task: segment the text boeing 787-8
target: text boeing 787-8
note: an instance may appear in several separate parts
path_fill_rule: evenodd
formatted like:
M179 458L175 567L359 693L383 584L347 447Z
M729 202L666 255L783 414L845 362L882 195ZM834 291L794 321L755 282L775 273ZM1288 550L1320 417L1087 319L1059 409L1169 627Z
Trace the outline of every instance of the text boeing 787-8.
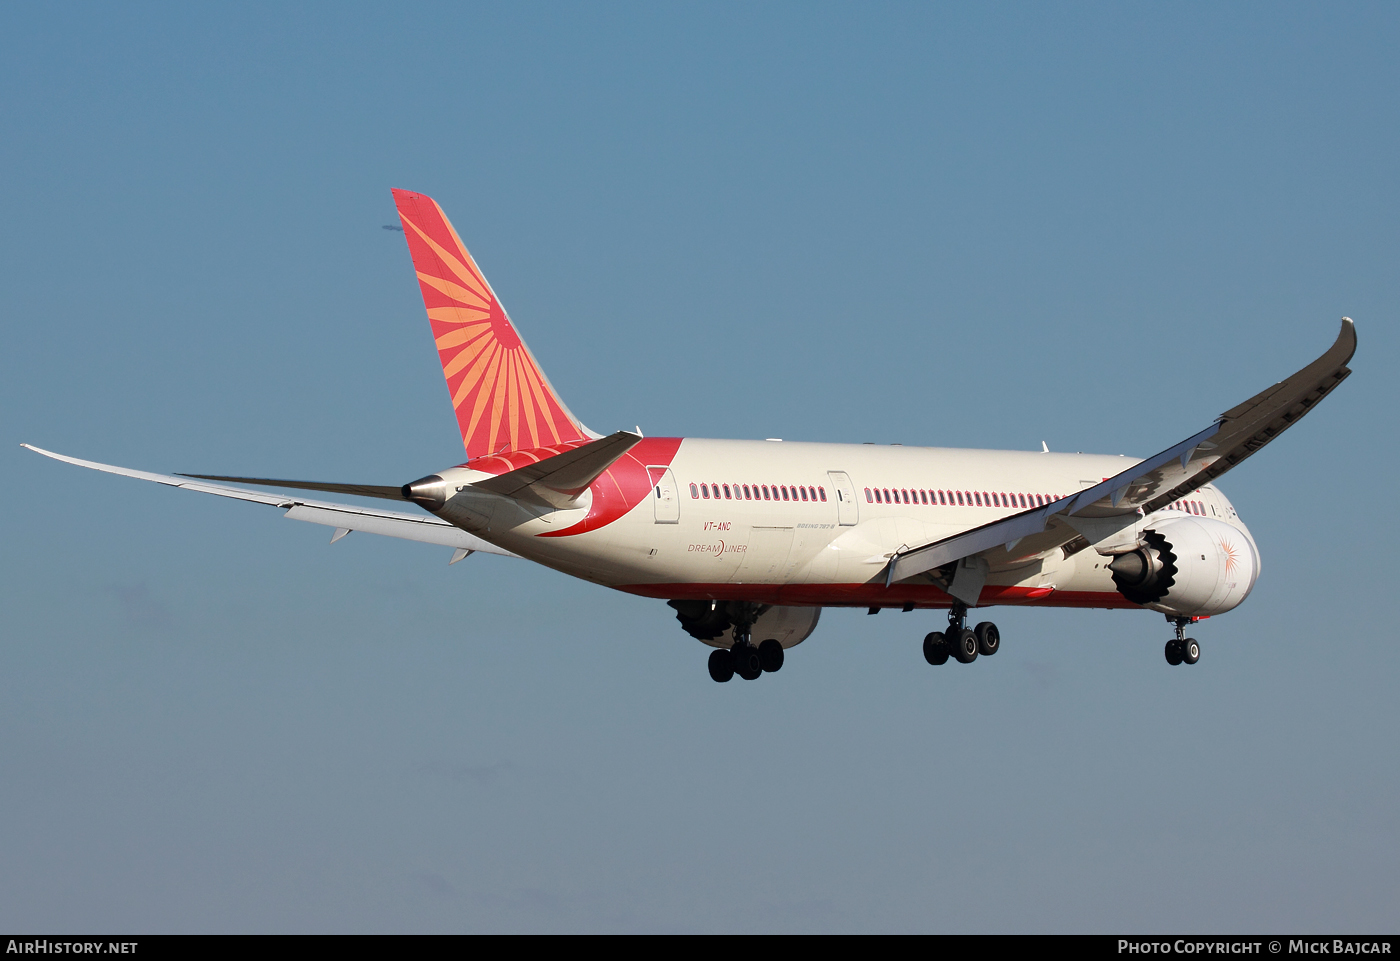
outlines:
M717 682L779 670L787 650L812 634L823 606L948 609L948 627L924 637L923 654L930 664L966 663L999 650L999 631L989 620L967 628L968 609L997 605L1150 609L1165 614L1176 628L1164 651L1169 664L1195 663L1201 650L1184 628L1198 618L1229 612L1248 596L1261 570L1257 546L1231 503L1212 482L1293 424L1347 377L1357 338L1349 318L1329 350L1296 374L1223 413L1213 424L1146 460L1103 455L641 436L626 430L603 436L585 428L557 395L440 207L426 195L395 190L395 197L468 459L400 487L142 472L31 449L71 464L282 508L288 517L336 527L333 541L355 530L452 547L454 563L475 551L522 557L607 587L669 602L686 632L713 648L708 671ZM232 483L413 502L422 512L389 511L227 486Z

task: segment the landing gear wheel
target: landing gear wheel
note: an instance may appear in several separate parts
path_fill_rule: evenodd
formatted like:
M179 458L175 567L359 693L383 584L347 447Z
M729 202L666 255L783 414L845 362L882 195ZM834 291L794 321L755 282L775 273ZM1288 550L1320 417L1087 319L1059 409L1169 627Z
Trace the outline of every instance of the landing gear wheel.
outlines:
M953 645L953 656L961 663L968 664L974 662L978 656L979 650L978 636L974 630L963 628Z
M1000 639L999 630L993 622L981 622L973 629L977 639L979 653L984 656L994 655L999 649Z
M760 643L757 650L763 672L775 673L782 668L784 661L784 650L779 642L775 639L767 639Z
M937 631L927 634L923 642L923 653L926 660L929 664L937 666L945 664L951 654L943 633Z
M1166 644L1165 649L1165 657L1168 663L1173 666L1179 665L1183 660L1183 642L1171 638Z
M730 651L723 649L715 649L709 657L708 664L709 675L716 682L722 683L730 681L734 674L734 661Z
M737 675L746 680L753 680L758 678L763 670L758 650L751 645L747 644L740 645L736 644L730 651L734 664L734 671Z
M1198 642L1193 638L1186 638L1181 645L1181 660L1187 664L1194 664L1199 660L1200 654L1200 650Z

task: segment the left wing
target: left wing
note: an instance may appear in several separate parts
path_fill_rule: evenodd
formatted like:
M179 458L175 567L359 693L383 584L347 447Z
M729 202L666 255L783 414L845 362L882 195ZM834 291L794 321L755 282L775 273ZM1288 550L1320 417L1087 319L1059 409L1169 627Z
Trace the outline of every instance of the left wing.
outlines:
M157 474L79 459L44 450L28 444L20 445L49 458L91 469L149 481L183 489L283 508L285 517L338 528L334 541L353 530L456 548L453 561L477 551L513 557L518 556L472 535L434 516L409 514L313 500L298 497L195 482L188 476ZM359 493L361 488L348 489L355 485L320 485L320 489L339 488L346 493Z
M1344 318L1336 342L1320 357L1294 375L1220 415L1212 426L1100 483L1068 497L896 555L890 560L886 574L886 585L1004 545L1008 551L1022 538L1032 538L1037 552L1052 549L1082 533L1094 544L1132 525L1138 516L1156 511L1227 472L1299 420L1351 373L1347 365L1356 350L1356 336L1352 319Z

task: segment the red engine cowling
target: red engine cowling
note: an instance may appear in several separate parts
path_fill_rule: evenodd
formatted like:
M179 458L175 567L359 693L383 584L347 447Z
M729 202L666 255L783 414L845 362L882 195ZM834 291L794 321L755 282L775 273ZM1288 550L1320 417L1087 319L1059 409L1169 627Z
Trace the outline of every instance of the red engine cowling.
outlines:
M1247 533L1217 519L1192 516L1170 517L1144 531L1143 546L1131 552L1117 555L1109 565L1117 589L1129 600L1165 614L1180 616L1210 616L1234 609L1249 595L1260 572L1259 551Z

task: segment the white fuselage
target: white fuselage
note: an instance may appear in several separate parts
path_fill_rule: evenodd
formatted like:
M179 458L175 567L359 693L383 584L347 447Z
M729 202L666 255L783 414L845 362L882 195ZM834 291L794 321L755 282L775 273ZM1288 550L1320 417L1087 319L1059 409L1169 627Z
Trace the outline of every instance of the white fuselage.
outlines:
M496 545L569 574L632 593L663 598L750 600L782 605L948 607L952 599L927 577L885 586L884 570L894 552L927 544L1089 487L1138 462L1121 456L891 446L666 438L645 440L630 468L616 468L598 479L572 510L555 510L477 491L467 485L491 475L466 465L439 473L457 492L438 515ZM978 603L1137 608L1117 591L1103 555L1067 546L1024 556L1011 551L995 559ZM1252 587L1260 565L1254 541L1225 496L1210 484L1147 519L1165 524L1191 516L1208 518L1235 530L1248 561L1227 590L1223 572L1211 613L1237 605Z

